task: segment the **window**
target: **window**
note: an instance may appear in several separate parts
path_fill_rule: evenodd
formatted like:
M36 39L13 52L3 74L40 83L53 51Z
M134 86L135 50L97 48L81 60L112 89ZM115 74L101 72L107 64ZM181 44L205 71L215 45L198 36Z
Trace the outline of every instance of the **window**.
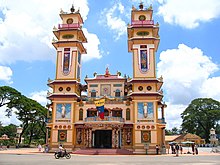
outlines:
M147 45L142 45L140 46L139 59L139 64L141 72L145 72L149 69L148 62L148 58Z
M115 117L122 117L122 111L120 110L115 110L112 112L112 116Z
M126 120L130 120L130 109L128 107L126 110Z
M78 50L78 63L81 64L81 54Z
M120 97L121 92L120 91L118 88L115 92L115 97Z
M65 74L69 74L70 70L70 63L71 59L70 52L70 48L64 48L63 63L63 73Z
M93 117L97 116L97 111L93 111L87 110L87 117Z
M98 87L98 84L90 84L89 87Z
M80 109L79 112L79 120L83 120L83 109Z
M104 111L104 116L109 116L109 112L106 108Z
M141 87L140 85L138 88L139 91L142 91L143 89L142 85Z
M78 64L77 71L77 78L79 79L80 78L81 70L79 69L81 69L79 65Z
M91 97L96 97L96 90L92 90L91 93Z
M113 84L113 87L122 87L122 84Z

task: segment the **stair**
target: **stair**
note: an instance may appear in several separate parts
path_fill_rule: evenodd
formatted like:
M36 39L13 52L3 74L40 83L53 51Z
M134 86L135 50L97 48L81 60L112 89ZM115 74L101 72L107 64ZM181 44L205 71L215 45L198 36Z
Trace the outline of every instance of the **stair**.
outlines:
M134 152L124 149L79 149L81 150L73 151L72 154L76 154L91 155L132 155L133 153Z

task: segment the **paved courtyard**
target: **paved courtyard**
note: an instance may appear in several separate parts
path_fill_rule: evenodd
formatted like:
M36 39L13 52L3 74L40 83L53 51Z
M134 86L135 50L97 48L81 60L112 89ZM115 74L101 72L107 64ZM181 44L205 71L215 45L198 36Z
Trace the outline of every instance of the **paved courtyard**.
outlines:
M169 154L163 155L109 155L77 155L71 154L72 158L70 159L60 158L62 159L55 159L52 153L46 153L38 152L37 149L21 149L17 150L15 149L11 149L4 151L0 151L0 165L44 165L42 164L51 165L61 165L59 164L68 165L125 165L129 164L140 165L220 165L220 154L208 152L211 150L210 147L208 151L200 149L201 153L198 155L186 154L180 155L178 158L174 155Z

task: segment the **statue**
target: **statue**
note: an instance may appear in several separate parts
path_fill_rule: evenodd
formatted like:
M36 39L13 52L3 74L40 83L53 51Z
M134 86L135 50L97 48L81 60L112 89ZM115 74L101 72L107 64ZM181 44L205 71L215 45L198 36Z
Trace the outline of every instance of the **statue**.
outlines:
M60 109L62 109L61 114L62 118L65 118L66 112L65 104L62 104L62 108Z
M147 118L147 111L148 107L147 103L144 103L144 106L143 109L144 107L143 111L144 117Z

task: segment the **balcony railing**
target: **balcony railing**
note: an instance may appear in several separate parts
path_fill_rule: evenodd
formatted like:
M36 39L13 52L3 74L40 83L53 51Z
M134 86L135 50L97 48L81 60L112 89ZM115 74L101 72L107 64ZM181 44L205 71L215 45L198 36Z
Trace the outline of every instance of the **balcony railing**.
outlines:
M100 117L94 116L96 117L89 117L85 118L85 122L92 122L103 121L118 122L124 122L125 121L124 118L118 117L113 117L105 116L104 119L101 119Z
M78 23L75 23L71 24L58 24L58 29L70 29L79 28L80 26L80 24Z
M154 21L152 20L136 21L133 20L131 25L134 27L143 27L151 25L154 25Z

